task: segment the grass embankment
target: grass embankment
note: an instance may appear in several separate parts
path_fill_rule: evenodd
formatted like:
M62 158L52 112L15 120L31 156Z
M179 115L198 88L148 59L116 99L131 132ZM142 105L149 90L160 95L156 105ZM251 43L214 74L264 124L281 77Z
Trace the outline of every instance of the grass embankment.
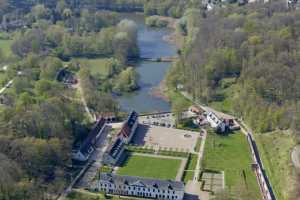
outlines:
M208 105L217 110L220 111L230 114L233 114L233 104L235 96L236 94L237 96L238 86L235 82L236 82L236 78L225 78L221 81L221 84L220 88L217 89L218 98L215 99L217 100L208 103Z
M65 200L122 200L140 200L137 198L126 198L124 197L120 198L116 196L106 196L106 197L102 194L98 193L94 193L84 190L74 190L69 194Z
M189 158L185 171L186 170L183 175L183 179L182 179L185 184L190 180L192 180L194 175L194 171L196 167L197 163L197 155L195 154L191 154L190 160Z
M169 100L172 104L178 102L180 102L181 106L186 110L190 107L189 106L193 105L193 102L192 102L184 97L180 92L172 89L165 91L167 96Z
M0 50L4 57L6 57L6 58L12 55L11 46L13 42L13 40L8 40L10 39L4 40L5 39L0 39Z
M130 155L123 165L117 172L117 174L121 175L138 176L151 178L164 179L170 179L174 180L176 177L179 168L181 163L181 159L170 159L151 157L146 156Z
M276 131L271 133L257 134L255 137L265 169L270 180L277 199L286 200L290 199L289 194L295 185L295 171L291 161L291 153L293 148L296 144L295 139L289 131Z
M88 67L90 69L91 73L93 76L97 76L101 78L103 78L107 76L109 72L107 66L107 64L109 60L108 58L101 58L89 59L81 58L83 59L78 59L81 64L82 65Z
M244 183L252 195L258 198L260 194L259 191L255 176L251 168L252 159L248 143L245 137L241 132L237 132L233 134L226 136L219 135L209 130L208 133L204 151L203 168L208 170L225 171L225 184L228 189L231 190L235 189L235 187L239 187L239 185ZM245 179L243 176L245 173Z

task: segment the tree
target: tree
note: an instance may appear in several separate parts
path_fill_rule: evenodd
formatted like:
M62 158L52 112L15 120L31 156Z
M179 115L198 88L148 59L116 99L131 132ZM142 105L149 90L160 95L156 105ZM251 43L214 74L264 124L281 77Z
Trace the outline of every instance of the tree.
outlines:
M138 85L139 75L135 70L133 67L128 67L128 68L122 71L118 76L116 80L116 82L114 88L115 91L126 92L130 92L130 91L138 89L139 86Z
M59 59L50 57L48 57L43 63L42 65L40 77L43 79L54 80L56 77L59 70L63 68L63 64L62 63Z

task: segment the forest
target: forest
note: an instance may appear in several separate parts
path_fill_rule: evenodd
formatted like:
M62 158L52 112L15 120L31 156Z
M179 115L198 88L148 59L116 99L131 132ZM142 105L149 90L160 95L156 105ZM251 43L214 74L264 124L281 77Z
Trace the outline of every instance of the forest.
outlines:
M299 20L300 14L299 10L288 10L284 2L276 1L267 4L258 3L242 6L230 5L207 12L191 9L184 14L177 25L176 32L183 37L179 60L173 65L167 76L167 83L168 87L178 91L187 91L195 100L221 111L232 114L249 125L255 135L269 175L278 199L299 199L299 178L296 174L290 159L290 154L295 145L299 143L300 129L300 76L299 53L300 25Z
M92 9L88 6L84 6L78 1L12 1L0 0L0 43L8 45L0 47L0 84L2 89L11 79L13 83L0 96L1 101L0 118L0 199L7 200L29 199L33 200L52 199L61 192L72 179L76 172L72 166L71 155L73 147L79 145L84 139L92 126L91 122L85 114L84 105L80 97L82 95L91 111L97 115L107 112L119 114L119 108L111 93L116 92L129 92L138 88L137 82L138 76L135 70L131 65L131 61L139 58L139 50L137 44L137 27L133 21L120 18L116 12ZM69 87L57 80L58 72L65 68L78 79L81 95L76 88ZM96 61L106 73L94 73L88 63L89 59Z
M300 115L299 108L300 90L299 41L300 35L299 12L287 12L285 5L280 2L263 5L256 4L239 7L229 6L223 9L216 9L212 12L204 13L197 10L190 10L178 25L178 32L185 36L184 45L180 52L180 59L171 70L168 77L168 83L172 88L179 84L183 84L185 89L192 94L194 98L199 99L204 103L229 101L229 111L245 119L257 132L265 132L277 129L293 129L297 134L300 130Z

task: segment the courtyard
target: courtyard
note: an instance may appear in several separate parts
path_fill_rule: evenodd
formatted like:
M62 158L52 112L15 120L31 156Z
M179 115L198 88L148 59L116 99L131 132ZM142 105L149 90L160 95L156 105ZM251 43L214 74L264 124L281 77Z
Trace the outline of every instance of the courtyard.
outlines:
M178 173L182 165L183 161L182 159L173 158L169 158L161 156L149 155L148 156L144 155L129 155L129 156L123 164L123 165L117 169L117 174L121 175L136 176L151 178L162 179L166 179L175 180Z
M170 128L140 124L136 134L134 138L133 139L133 143L134 145L151 147L156 148L165 148L174 150L179 151L187 151L191 152L194 151L194 148L197 142L197 138L199 137L199 133L185 130Z

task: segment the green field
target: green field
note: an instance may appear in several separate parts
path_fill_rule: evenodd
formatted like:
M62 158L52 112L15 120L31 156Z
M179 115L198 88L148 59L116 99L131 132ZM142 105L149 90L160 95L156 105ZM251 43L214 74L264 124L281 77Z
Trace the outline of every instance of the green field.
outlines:
M81 64L82 65L88 67L90 70L92 75L96 76L105 77L107 76L108 72L106 65L109 59L105 58L98 58L94 59L78 59Z
M120 198L116 196L105 197L103 194L98 193L94 193L84 190L74 190L67 196L66 200L109 200L122 200L120 199L127 200L140 200L137 198L123 198L125 197Z
M183 182L186 183L190 180L192 180L194 175L194 171L189 171L191 170L195 170L197 162L197 155L195 154L191 154L191 157L187 164L186 170L183 176Z
M0 40L0 47L1 51L5 57L10 57L8 56L12 55L11 46L13 42L13 40Z
M237 84L235 84L235 78L225 78L223 79L222 79L220 88L217 89L217 93L218 93L220 97L214 101L210 102L209 101L209 106L210 106L215 109L229 114L233 114L232 112L233 108L233 104L235 97L238 94L236 93L239 89Z
M235 189L235 187L239 187L240 184L243 183L247 186L249 192L254 196L259 197L259 190L254 173L252 171L250 166L252 162L250 151L247 140L243 134L239 132L225 136L218 135L212 131L208 131L208 133L204 151L203 168L206 169L220 171L225 171L225 183L227 188L231 189ZM244 179L243 174L246 174Z
M120 175L138 176L151 178L164 179L170 179L174 180L176 177L179 168L181 163L181 159L169 159L152 157L136 155L131 155L125 162L123 165L117 172Z
M274 191L277 198L282 200L286 200L290 199L288 195L291 189L295 189L291 186L295 186L294 181L295 183L295 171L291 163L291 154L292 148L296 145L296 141L292 135L289 131L276 131L271 133L257 134L255 137L265 169L269 177Z

